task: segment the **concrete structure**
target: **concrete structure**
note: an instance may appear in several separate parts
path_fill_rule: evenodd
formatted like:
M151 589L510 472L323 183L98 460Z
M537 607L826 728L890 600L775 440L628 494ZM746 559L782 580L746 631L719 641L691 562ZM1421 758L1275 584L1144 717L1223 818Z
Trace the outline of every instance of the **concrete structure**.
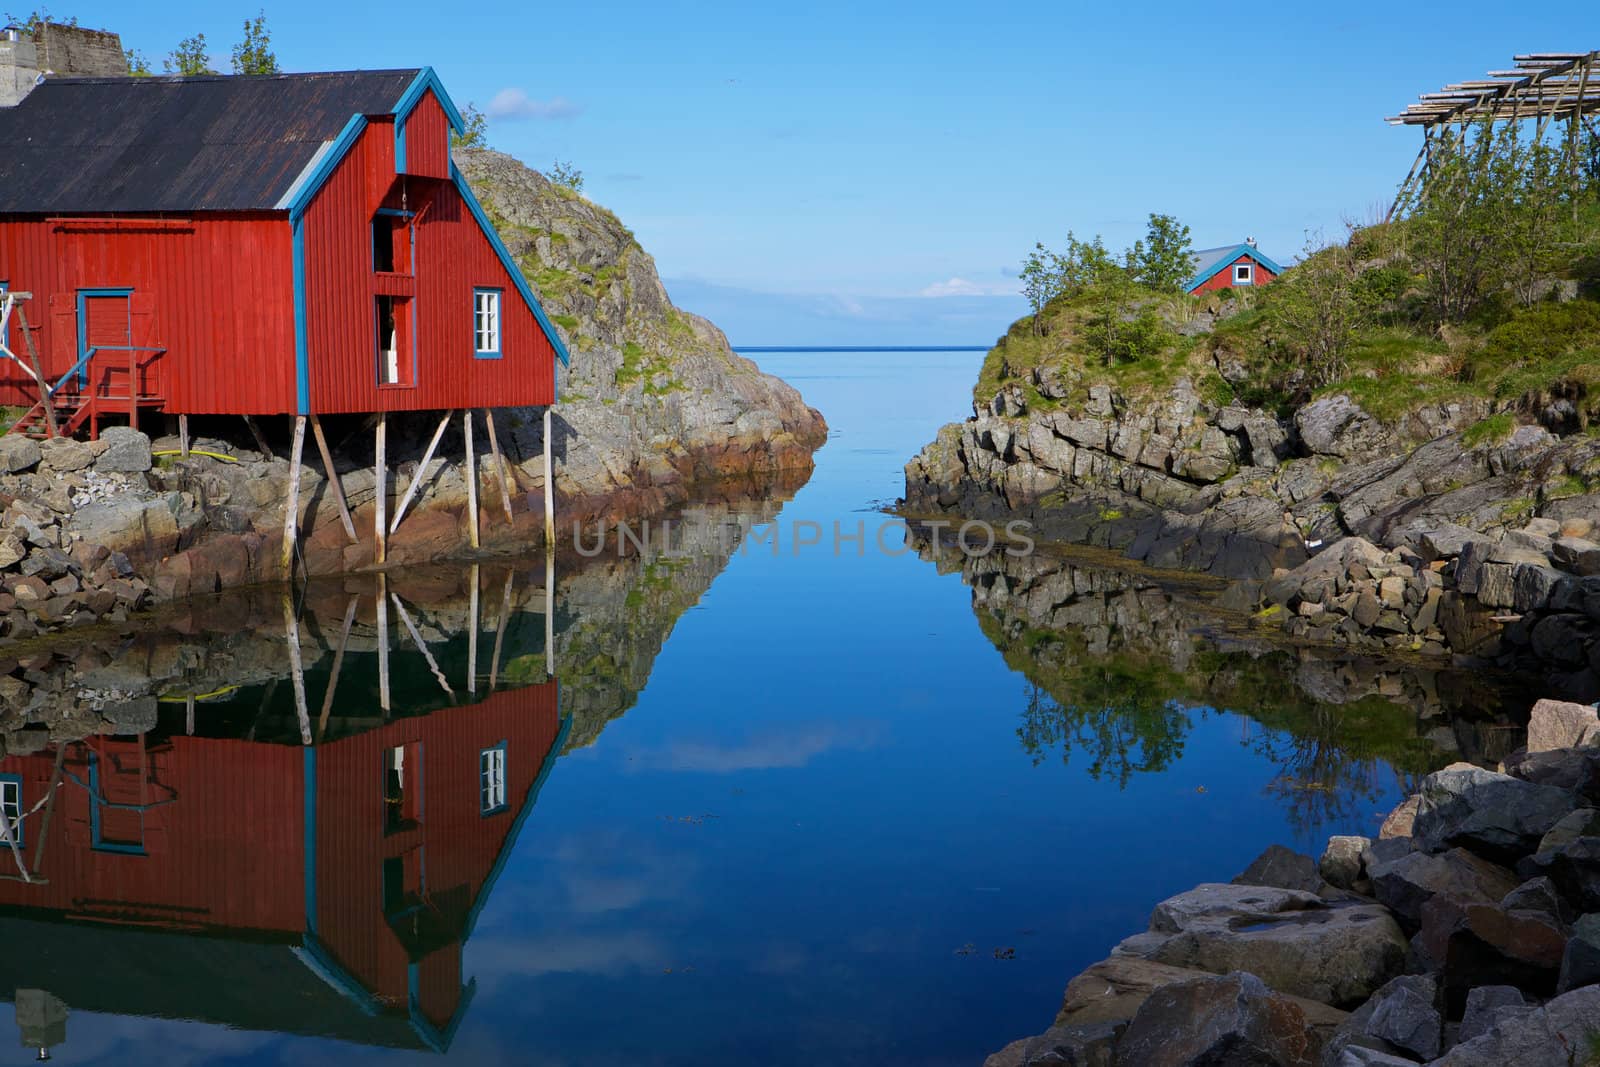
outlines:
M16 106L45 75L113 77L128 76L129 68L119 34L111 32L45 22L32 31L12 24L0 30L0 107Z

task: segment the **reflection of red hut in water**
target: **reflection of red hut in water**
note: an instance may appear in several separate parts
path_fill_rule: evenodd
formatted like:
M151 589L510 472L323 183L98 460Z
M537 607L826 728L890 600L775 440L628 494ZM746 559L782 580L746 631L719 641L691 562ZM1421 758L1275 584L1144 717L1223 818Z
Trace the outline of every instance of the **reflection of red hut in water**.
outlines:
M0 996L27 987L45 988L77 1009L178 1018L443 1051L475 987L462 973L462 950L566 732L553 681L419 717L394 719L374 729L315 746L298 747L227 738L91 738L59 751L0 759L0 794L13 818L54 794L55 802L26 819L19 845L31 882L1 856L0 901Z

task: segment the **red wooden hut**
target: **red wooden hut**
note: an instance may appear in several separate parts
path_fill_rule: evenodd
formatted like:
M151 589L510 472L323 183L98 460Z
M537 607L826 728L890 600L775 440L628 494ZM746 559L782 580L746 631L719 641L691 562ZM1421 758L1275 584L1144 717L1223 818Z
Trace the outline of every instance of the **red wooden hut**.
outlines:
M49 752L0 759L0 788L11 815L49 805L23 821L20 866L0 847L0 998L22 989L45 989L75 1009L175 1018L444 1051L475 988L463 973L462 950L560 748L566 729L553 680L305 747L226 737L186 736L95 737Z
M509 515L509 496L490 409L544 405L546 538L553 540L549 406L556 398L555 366L568 352L451 157L450 138L464 122L431 68L244 77L48 78L13 108L0 108L0 357L0 403L30 407L10 432L70 433L111 413L136 425L142 412L176 415L185 443L189 414L290 415L296 419L282 561L289 568L295 536L299 465L307 419L318 436L347 532L356 538L317 418L324 413L377 413L377 481L386 486L384 415L392 411L464 410L468 487L477 487L472 454L473 411L483 408ZM375 518L375 560L382 562L388 525L381 493ZM471 544L477 545L476 496L469 505Z
M1250 238L1243 243L1196 251L1192 258L1195 272L1184 288L1191 294L1226 289L1251 287L1268 284L1282 274L1283 268L1259 250L1254 239Z
M450 137L463 120L431 68L246 77L48 78L14 108L0 109L0 286L31 293L29 329L67 430L89 417L86 408L193 414L317 414L549 405L555 398L554 361L568 359L565 347L450 156ZM39 384L20 357L0 367L0 404L39 402ZM8 348L25 353L14 321Z

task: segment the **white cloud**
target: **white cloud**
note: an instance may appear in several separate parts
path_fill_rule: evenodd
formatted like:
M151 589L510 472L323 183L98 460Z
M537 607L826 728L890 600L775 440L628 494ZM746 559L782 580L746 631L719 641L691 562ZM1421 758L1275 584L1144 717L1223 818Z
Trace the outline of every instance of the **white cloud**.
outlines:
M931 284L919 291L918 296L926 298L1014 295L1017 289L1014 282L975 282L959 277L953 277L948 280Z
M514 121L532 119L552 120L572 118L582 113L582 107L560 96L545 100L532 99L524 90L517 88L504 88L495 94L486 107L486 114L491 118Z

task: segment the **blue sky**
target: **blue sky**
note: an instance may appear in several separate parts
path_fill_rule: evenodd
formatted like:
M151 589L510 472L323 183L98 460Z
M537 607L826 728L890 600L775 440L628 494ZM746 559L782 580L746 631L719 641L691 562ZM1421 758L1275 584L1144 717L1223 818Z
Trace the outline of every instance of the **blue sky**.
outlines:
M737 344L888 342L989 343L1020 310L1013 271L1035 240L1058 244L1070 228L1120 247L1140 235L1148 212L1173 213L1189 224L1198 247L1255 237L1274 258L1293 259L1310 229L1334 233L1388 201L1419 145L1420 134L1381 122L1420 93L1506 65L1514 52L1595 48L1600 26L1587 4L1387 3L1276 6L1150 3L741 5L638 3L535 5L488 0L452 7L392 0L379 9L283 0L265 9L278 57L287 71L433 64L456 100L493 110L490 143L542 168L558 157L583 169L590 197L616 210L656 259L675 301L720 323ZM176 2L134 10L121 3L57 4L50 11L114 30L156 62L183 36L201 30L221 64L257 4Z

